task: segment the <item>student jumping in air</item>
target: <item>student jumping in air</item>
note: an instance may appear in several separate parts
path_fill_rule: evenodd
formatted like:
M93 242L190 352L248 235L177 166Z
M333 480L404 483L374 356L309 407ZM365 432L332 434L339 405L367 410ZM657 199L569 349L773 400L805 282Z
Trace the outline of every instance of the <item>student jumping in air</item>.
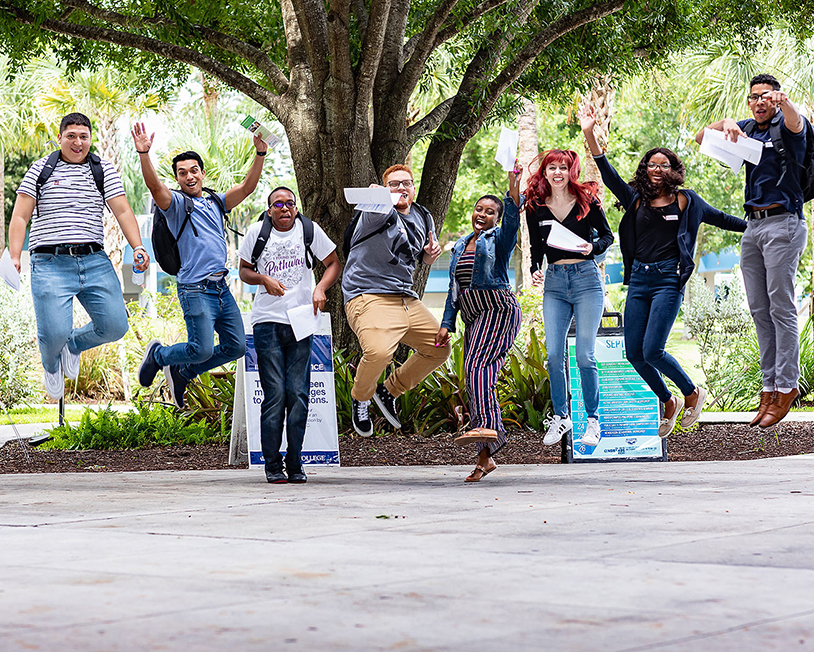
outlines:
M596 120L594 107L587 107L579 113L581 128L607 188L616 196L625 211L618 229L624 267L624 283L629 285L624 314L624 335L627 358L663 404L664 411L659 430L660 437L670 436L680 412L684 408L681 426L687 429L699 419L707 391L693 382L680 365L665 349L666 342L681 305L685 286L695 267L693 259L698 230L702 222L727 230L742 232L746 229L746 222L712 207L692 190L681 188L685 179L685 166L673 151L660 147L649 150L641 160L630 183L625 183L601 150L593 132ZM673 396L661 377L662 373L675 383L683 396Z
M449 272L450 285L441 326L435 338L437 347L448 347L451 332L455 332L457 315L460 311L464 326L464 362L470 419L470 430L455 439L456 444L477 443L477 465L464 481L477 482L496 468L493 455L504 446L507 440L495 387L500 370L520 328L521 309L508 281L508 268L516 242L519 223L519 185L522 171L509 173L510 195L504 203L495 195L485 195L476 202L472 217L472 232L458 240L452 250Z
M535 285L544 283L543 310L551 394L554 416L543 441L547 445L557 443L573 426L569 408L566 375L567 353L566 349L567 335L573 317L576 323L576 359L579 370L587 421L580 442L591 447L597 445L602 434L598 418L599 398L599 379L594 353L596 335L601 322L604 304L604 292L595 257L605 252L613 241L613 235L596 194L596 182L579 183L580 163L576 152L555 149L542 154L539 169L530 177L526 212L531 250L533 281ZM549 236L555 225L561 225L585 241L578 251L566 251L549 244ZM545 256L548 264L544 275L541 268ZM594 230L599 236L593 241Z

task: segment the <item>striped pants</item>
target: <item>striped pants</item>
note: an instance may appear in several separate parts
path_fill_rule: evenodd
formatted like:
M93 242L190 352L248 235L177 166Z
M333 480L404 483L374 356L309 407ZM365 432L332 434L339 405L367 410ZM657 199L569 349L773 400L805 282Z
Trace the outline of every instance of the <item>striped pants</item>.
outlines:
M460 297L461 316L465 326L464 337L464 364L470 416L470 428L480 427L494 429L498 434L498 441L493 443L477 443L478 453L487 445L492 455L505 445L507 439L496 391L496 382L507 355L519 331L522 314L517 300L511 290L465 290Z

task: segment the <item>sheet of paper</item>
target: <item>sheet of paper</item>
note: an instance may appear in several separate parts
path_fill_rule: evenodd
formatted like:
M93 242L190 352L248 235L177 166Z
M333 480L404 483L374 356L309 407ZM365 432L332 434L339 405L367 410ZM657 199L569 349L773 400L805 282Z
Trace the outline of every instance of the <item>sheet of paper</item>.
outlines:
M519 132L502 127L495 157L495 159L502 167L504 171L508 172L513 170L517 156Z
M547 220L542 222L543 226L547 225L551 227L549 235L547 239L547 244L552 247L567 251L582 252L581 246L583 247L589 243L568 229L556 220Z
M312 303L294 308L288 309L287 313L295 338L299 341L314 334L319 330L322 318L322 313L318 310L315 316Z
M705 129L700 149L701 153L720 161L730 167L737 174L745 160L753 164L759 163L762 155L763 143L755 139L740 137L737 142L727 140L723 132L717 130Z
M352 205L356 204L356 209L367 212L386 214L389 213L393 206L398 203L401 193L391 193L388 187L375 187L373 188L345 188L344 193L346 201Z
M19 291L21 286L20 276L13 264L7 247L0 258L0 278L10 287L15 291Z

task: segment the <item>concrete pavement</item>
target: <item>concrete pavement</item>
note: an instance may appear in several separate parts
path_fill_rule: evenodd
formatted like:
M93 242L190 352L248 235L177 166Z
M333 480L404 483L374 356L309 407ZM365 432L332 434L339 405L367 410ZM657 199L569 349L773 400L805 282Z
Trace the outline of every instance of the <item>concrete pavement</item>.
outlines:
M304 486L268 486L257 470L76 474L0 475L0 648L5 652L20 650L201 650L388 650L722 651L814 650L814 455L756 461L705 463L631 463L500 467L479 484L463 484L468 467L426 467L317 469Z

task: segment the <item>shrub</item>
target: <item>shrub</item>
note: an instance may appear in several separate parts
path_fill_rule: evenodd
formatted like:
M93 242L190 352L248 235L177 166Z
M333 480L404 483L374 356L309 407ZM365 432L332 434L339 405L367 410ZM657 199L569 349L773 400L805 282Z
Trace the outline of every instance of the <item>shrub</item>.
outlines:
M180 415L173 409L157 404L137 402L135 412L119 413L110 408L98 411L87 408L78 425L65 424L46 431L54 439L44 444L42 448L83 450L90 449L137 449L158 446L214 444L223 444L226 440L223 434L204 421L196 422L192 415Z
M8 408L26 401L34 392L35 382L31 370L33 360L37 358L36 327L33 305L28 284L24 282L20 291L16 292L7 287L4 283L0 282L0 404Z

